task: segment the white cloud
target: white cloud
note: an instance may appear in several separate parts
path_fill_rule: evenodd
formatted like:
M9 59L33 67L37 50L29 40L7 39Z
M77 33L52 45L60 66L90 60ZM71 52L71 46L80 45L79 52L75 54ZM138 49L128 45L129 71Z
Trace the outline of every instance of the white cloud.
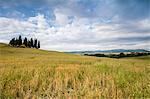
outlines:
M20 21L15 19L11 19L2 17L0 19L0 33L16 33L25 31L31 28L32 26L32 31L36 26L36 25L31 23L27 21Z
M139 28L145 29L149 29L150 30L150 19L146 19L142 20L137 23L135 24L137 24ZM149 32L150 32L150 31L149 31Z
M45 18L44 19L44 15L38 14L37 16L33 17L29 17L28 22L36 25L38 29L46 29L46 28L48 25Z
M54 12L56 19L56 23L59 25L63 25L61 26L68 24L69 20L67 15L61 12L61 10L57 9L55 9Z
M135 31L129 31L125 28L124 28L127 24L124 25L112 22L110 23L101 22L101 23L97 22L93 22L87 18L83 18L75 16L74 17L72 21L72 23L68 23L69 19L68 18L69 14L64 14L60 11L57 9L55 12L56 19L54 22L56 26L52 27L48 24L47 20L44 15L40 14L34 17L30 17L26 20L19 20L10 18L0 17L0 42L8 42L12 38L11 36L15 36L20 35L17 33L22 33L22 35L26 36L35 37L41 40L41 46L43 49L54 50L64 51L77 50L97 50L102 49L123 48L131 48L126 44L130 43L131 44L135 44L131 47L134 48L148 48L148 42L143 40L144 41L138 41L127 42L127 40L124 41L126 42L120 42L116 41L116 39L123 38L145 37L145 36L149 37L150 35L150 34L147 34L143 35L142 33L138 33ZM149 28L150 27L146 25L148 24L149 26L149 21L145 20L138 23L141 25L131 24L130 24L136 27L140 26L140 30ZM17 35L12 35L10 35L10 33L13 33Z

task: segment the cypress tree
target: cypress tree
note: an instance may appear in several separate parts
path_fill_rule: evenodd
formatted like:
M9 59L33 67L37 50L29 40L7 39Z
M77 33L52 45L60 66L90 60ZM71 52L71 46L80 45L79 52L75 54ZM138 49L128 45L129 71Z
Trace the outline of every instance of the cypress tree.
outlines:
M31 48L31 41L28 41L27 44L28 47Z
M19 39L16 38L15 42L15 46L17 46L18 48L19 44Z
M16 37L14 40L14 46L18 46L17 45L18 42Z
M23 44L27 47L28 43L27 45L28 41L27 43L27 38L25 37Z
M22 39L20 34L19 39L19 45L18 43L19 46L22 45Z
M34 49L33 39L31 37L31 47L33 47Z
M15 47L15 38L13 38L11 43L13 47L14 45Z
M38 41L38 48L40 48L40 41Z
M34 48L37 48L37 39L35 39L34 42Z

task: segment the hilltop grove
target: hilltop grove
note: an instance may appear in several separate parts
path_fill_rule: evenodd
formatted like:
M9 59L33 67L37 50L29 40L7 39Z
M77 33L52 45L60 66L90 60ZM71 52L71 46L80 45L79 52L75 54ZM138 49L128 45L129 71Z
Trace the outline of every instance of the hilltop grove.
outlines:
M32 39L27 39L27 38L26 36L23 40L20 34L19 38L12 38L9 43L9 45L13 46L14 47L21 47L26 48L24 47L33 48L38 48L36 49L40 48L40 41L39 41L36 39L30 38Z

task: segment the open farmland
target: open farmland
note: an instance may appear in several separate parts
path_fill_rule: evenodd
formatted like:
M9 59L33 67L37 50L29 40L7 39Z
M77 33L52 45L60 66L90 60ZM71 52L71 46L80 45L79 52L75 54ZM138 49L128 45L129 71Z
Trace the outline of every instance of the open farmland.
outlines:
M5 44L0 44L0 99L9 98L27 98L25 99L31 98L33 99L40 98L67 99L71 98L87 99L106 98L110 99L123 98L150 98L150 56L146 56L131 58L116 59L108 58L100 58L85 56L75 55L58 52L52 51L47 51L35 49L25 48L16 48L10 47Z

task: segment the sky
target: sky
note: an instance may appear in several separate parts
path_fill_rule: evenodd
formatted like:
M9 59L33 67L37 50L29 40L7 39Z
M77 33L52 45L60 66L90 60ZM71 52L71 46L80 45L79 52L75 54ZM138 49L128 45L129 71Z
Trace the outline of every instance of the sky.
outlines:
M145 49L150 50L150 0L0 0L0 42L9 43L10 39L14 37L18 37L20 34L24 39L24 37L33 38L37 38L41 43L41 49L61 51L81 51L98 50L121 49Z

